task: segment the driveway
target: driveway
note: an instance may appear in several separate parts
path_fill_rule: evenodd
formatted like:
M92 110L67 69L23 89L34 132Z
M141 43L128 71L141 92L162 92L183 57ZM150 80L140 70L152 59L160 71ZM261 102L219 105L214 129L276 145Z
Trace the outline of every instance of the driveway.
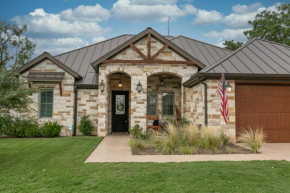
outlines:
M128 144L130 139L129 135L109 135L103 139L103 140L92 153L85 162L87 163L92 162L158 162L162 163L167 162L182 162L205 161L239 161L262 160L285 160L290 161L290 143L273 143L265 144L261 150L262 154L229 154L207 155L132 155L131 150Z

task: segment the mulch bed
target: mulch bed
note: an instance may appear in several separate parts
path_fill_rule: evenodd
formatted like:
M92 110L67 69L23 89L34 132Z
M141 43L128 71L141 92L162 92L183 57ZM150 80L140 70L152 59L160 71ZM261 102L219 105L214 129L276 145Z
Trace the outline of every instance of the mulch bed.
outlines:
M229 154L227 150L227 147L230 147L232 151L231 154L252 154L254 153L250 150L246 148L233 144L229 144L225 146L218 148L218 153L213 153L215 152L204 149L199 148L196 153L196 154L193 155L198 155L198 154L202 155L224 154ZM132 151L132 155L164 155L159 152L153 147L148 147L143 151L136 149ZM180 155L178 150L177 148L175 152L173 155Z

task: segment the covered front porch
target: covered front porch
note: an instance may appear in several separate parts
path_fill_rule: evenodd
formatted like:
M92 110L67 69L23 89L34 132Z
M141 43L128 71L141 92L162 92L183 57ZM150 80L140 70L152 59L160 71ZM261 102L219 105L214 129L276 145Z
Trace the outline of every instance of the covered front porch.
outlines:
M182 79L180 75L169 72L160 72L149 74L140 78L123 71L119 71L108 73L105 77L105 79L101 79L99 84L104 86L99 88L98 119L98 136L105 136L110 133L124 133L128 132L130 128L137 124L145 131L147 126L147 115L154 115L160 120L165 119L168 117L179 119L182 117L182 88Z

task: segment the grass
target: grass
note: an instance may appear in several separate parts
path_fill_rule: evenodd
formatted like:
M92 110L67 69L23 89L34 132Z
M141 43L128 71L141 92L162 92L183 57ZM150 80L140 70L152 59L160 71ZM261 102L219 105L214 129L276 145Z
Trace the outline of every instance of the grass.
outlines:
M68 138L38 139L0 139L0 192L19 192L23 193L30 192L119 192L209 192L288 192L290 189L290 162L282 161L262 161L240 162L204 162L170 163L89 163L85 164L84 161L100 142L102 138L92 137L82 137Z
M245 143L249 148L251 148L254 153L258 153L263 144L264 142L265 144L265 133L264 133L262 128L255 128L249 127L246 129L242 129L239 134L238 141Z

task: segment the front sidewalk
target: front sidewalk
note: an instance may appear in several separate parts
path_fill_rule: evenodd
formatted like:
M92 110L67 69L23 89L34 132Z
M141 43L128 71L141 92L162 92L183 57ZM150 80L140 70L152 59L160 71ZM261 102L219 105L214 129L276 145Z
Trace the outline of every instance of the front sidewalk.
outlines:
M230 154L208 155L132 155L131 150L128 144L130 139L129 135L109 135L103 139L103 140L86 160L85 163L94 162L158 162L162 163L167 162L181 162L204 161L239 161L262 160L285 160L290 161L290 143L277 143L265 144L263 148L261 154Z

